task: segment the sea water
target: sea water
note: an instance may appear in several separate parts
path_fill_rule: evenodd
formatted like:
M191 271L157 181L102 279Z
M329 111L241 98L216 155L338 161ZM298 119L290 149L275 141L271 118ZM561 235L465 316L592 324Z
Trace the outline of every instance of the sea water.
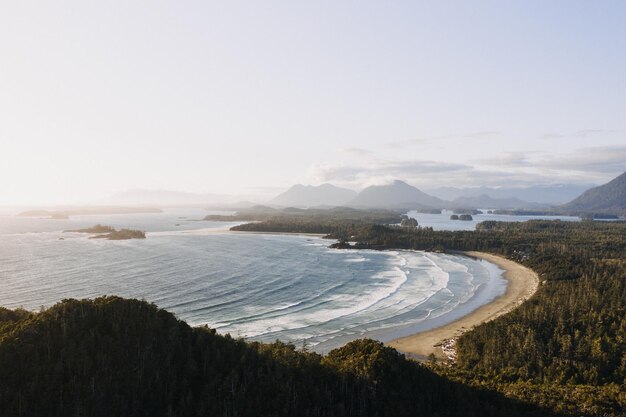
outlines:
M11 308L20 307L35 310L67 298L91 298L103 295L114 295L144 299L172 312L191 325L207 325L224 334L262 341L281 340L324 352L357 338L372 337L384 341L441 325L459 318L504 293L506 286L501 270L489 263L461 256L410 251L333 250L328 248L332 241L312 236L235 233L225 230L234 224L199 221L208 212L194 209L171 209L162 213L100 216L75 216L68 220L30 219L6 215L0 216L0 305ZM89 239L88 235L62 231L92 226L97 223L146 230L148 238L140 240L110 241L102 239Z
M419 226L427 227L431 227L435 230L446 230L450 231L459 230L464 230L468 231L475 230L477 224L484 221L521 222L532 220L549 220L572 221L576 222L582 220L576 216L556 216L534 215L501 215L488 213L489 209L481 209L482 213L472 215L472 220L451 220L450 217L455 212L448 210L444 210L440 213L420 213L416 211L408 211L407 216L413 218L418 221Z

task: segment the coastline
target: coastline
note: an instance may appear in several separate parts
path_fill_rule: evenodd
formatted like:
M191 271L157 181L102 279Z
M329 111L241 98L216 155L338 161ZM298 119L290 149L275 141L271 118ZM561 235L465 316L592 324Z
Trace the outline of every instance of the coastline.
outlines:
M235 234L246 234L269 235L280 235L301 236L318 237L322 238L328 234L317 233L295 232L272 232L254 231L232 230L228 229L229 232Z
M533 271L517 263L497 255L475 251L459 252L460 255L468 256L493 263L505 271L503 275L507 282L507 288L505 294L482 306L465 316L451 323L429 330L393 340L385 344L411 357L424 358L432 354L439 359L449 359L454 356L454 342L450 343L449 340L454 340L467 331L478 325L492 320L511 311L525 301L535 293L538 287L539 281L537 274Z
M172 232L187 234L199 234L203 235L218 234L242 234L265 235L275 235L317 237L323 238L327 234L297 232L272 232L250 231L245 231L231 230L232 226L226 226L222 227L197 229L181 230L177 230L158 232L146 232L151 235L168 234Z

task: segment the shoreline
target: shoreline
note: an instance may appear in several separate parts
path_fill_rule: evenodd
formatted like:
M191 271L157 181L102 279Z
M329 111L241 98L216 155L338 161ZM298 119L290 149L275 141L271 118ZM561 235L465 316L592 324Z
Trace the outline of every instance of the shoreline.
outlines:
M328 234L315 233L297 232L271 232L255 231L233 230L228 229L229 232L235 234L248 234L267 235L271 235L294 236L299 236L318 237L322 238Z
M535 293L539 284L539 279L535 272L517 263L500 256L482 252L469 251L467 252L459 252L458 254L493 263L505 271L502 276L507 280L507 288L505 294L496 298L489 303L481 306L467 315L451 323L439 327L392 340L385 344L410 357L419 358L424 358L433 353L437 359L453 359L455 354L454 349L454 341L461 335L476 326L492 320L513 310Z
M245 231L231 230L231 226L227 226L225 227L212 228L190 229L149 232L145 232L151 235L168 234L174 232L184 234L206 235L217 234L242 234L265 235L293 236L314 237L324 238L327 234L296 232L272 232L250 231Z

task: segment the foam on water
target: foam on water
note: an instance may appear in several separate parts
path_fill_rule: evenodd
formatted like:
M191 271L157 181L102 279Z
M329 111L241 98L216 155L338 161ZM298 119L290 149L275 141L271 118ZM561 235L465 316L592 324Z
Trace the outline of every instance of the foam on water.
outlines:
M42 305L50 306L63 298L80 298L114 294L127 297L143 298L171 311L193 325L207 324L222 332L263 341L284 340L299 344L303 342L318 351L324 352L355 338L366 336L386 340L419 330L440 325L472 310L504 292L505 284L499 271L489 264L458 256L407 251L333 250L326 248L332 242L315 237L225 233L223 223L192 221L207 213L187 211L182 214L190 220L180 220L181 211L172 211L160 214L104 216L59 221L38 219L31 224L19 219L16 224L0 225L0 306L37 309ZM62 233L62 229L74 229L91 226L97 222L119 228L139 225L148 232L145 240L116 241L90 240L84 234Z

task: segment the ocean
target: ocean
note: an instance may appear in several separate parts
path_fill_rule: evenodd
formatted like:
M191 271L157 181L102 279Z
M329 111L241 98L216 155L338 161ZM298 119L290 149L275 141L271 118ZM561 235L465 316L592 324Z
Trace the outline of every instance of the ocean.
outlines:
M32 310L50 306L65 298L93 298L104 294L144 299L172 312L191 325L208 325L223 334L266 342L280 340L323 353L357 338L369 337L385 341L451 322L504 293L507 285L501 270L493 264L462 256L411 251L357 251L328 249L332 241L312 236L253 234L227 232L230 223L197 221L209 212L197 209L169 209L162 213L100 216L77 216L67 220L18 218L12 215L0 215L0 306L11 308L22 307ZM97 223L146 230L146 240L109 241L62 231L92 226Z

